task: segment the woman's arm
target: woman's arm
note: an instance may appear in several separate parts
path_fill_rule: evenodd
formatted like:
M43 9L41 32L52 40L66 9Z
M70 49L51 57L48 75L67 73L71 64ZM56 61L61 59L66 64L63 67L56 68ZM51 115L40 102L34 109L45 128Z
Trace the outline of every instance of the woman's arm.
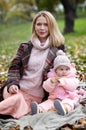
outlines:
M13 85L17 85L19 88L19 83L21 76L21 70L23 69L22 66L23 68L22 63L22 57L24 52L24 48L23 44L20 44L19 48L18 49L15 57L11 62L8 72L7 80L4 84L4 86L7 86L9 90L9 87Z

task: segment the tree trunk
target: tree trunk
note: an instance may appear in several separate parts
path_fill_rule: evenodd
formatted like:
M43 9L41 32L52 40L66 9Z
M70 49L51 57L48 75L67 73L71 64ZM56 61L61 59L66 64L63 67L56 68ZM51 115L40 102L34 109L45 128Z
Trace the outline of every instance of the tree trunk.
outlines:
M76 8L75 10L76 6L75 7L76 3L76 0L73 0L72 2L69 0L60 0L62 4L64 7L65 20L65 24L64 33L69 33L74 31L74 24L75 14Z

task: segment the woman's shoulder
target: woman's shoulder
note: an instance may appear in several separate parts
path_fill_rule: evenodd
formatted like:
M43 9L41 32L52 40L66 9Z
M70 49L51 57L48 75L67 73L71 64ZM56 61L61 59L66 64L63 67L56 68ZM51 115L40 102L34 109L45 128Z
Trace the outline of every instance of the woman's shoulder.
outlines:
M59 46L58 47L59 50L64 50L62 51L66 52L66 46L63 44L62 44Z
M30 41L26 41L21 43L20 42L20 46L26 46L24 47L28 46L32 46L32 42Z
M66 52L66 48L64 44L61 44L61 45L57 47L58 46L53 46L50 48L53 52L57 52L59 50L64 50L62 51Z
M19 48L24 50L31 49L33 46L31 41L28 41L24 42L20 43L20 44Z

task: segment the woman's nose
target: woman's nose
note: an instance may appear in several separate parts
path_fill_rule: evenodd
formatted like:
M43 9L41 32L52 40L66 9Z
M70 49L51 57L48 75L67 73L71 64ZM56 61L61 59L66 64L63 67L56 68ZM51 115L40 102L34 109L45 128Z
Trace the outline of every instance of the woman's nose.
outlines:
M44 29L44 25L41 25L41 29Z

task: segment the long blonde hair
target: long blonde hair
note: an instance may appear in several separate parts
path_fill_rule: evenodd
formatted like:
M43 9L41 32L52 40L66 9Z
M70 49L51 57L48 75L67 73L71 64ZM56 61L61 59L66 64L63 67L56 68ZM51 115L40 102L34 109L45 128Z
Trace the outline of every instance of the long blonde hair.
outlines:
M51 45L56 46L57 46L57 47L61 45L62 44L64 44L64 38L59 29L56 21L54 17L50 12L46 11L41 11L37 13L33 20L32 25L32 40L34 40L37 36L35 30L35 25L38 18L38 17L43 16L46 18L48 25L50 36L49 35L50 41L50 46L53 46Z

